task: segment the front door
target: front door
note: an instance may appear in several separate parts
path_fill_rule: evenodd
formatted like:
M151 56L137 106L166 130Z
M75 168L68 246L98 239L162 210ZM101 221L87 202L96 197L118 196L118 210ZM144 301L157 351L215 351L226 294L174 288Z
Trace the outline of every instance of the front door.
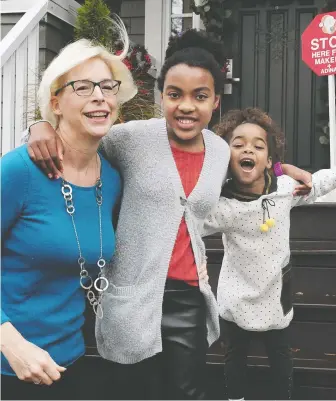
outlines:
M268 112L282 128L286 136L286 146L285 161L311 171L315 171L329 166L329 147L325 135L328 120L327 95L327 79L315 76L301 60L301 34L310 22L323 6L324 0L277 0L263 1L239 0L233 14L237 24L233 54L233 77L240 78L240 82L233 84L232 94L223 94L222 112L232 108L259 107Z

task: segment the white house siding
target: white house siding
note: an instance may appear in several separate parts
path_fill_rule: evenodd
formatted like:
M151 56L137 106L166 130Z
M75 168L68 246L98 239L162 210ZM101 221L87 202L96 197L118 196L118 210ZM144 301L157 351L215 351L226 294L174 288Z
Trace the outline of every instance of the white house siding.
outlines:
M40 21L39 30L39 45L40 49L39 53L40 69L42 71L47 67L54 57L58 54L60 50L73 40L73 27L65 22L50 14L48 14Z
M24 14L22 13L16 13L14 14L2 14L1 17L1 29L0 34L1 40L6 36L11 29L21 17Z
M144 45L145 43L145 0L133 0L131 1L127 0L122 2L120 15L124 22L127 27L128 32L130 38L133 43ZM160 3L160 0L156 1Z

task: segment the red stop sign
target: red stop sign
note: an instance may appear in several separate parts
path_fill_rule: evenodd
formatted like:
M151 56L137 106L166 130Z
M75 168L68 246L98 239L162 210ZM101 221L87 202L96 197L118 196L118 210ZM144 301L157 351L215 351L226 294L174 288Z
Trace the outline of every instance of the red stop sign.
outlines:
M336 12L332 12L317 15L308 26L303 33L301 38L302 44L302 59L308 66L311 69L319 76L330 75L336 75Z

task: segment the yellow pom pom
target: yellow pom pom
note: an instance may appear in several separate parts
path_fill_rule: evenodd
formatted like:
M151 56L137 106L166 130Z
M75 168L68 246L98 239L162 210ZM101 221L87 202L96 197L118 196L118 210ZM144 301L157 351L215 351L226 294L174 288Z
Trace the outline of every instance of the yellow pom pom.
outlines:
M271 218L266 220L266 225L270 228L274 227L275 225L275 219Z
M261 224L260 227L261 232L265 233L266 232L270 229L269 228L267 224Z

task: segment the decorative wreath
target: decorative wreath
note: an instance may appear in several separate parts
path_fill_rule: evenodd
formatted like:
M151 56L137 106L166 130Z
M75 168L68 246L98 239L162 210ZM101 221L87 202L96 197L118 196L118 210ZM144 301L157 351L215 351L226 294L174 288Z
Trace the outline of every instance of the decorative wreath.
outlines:
M127 68L131 71L133 75L138 76L146 74L152 65L151 59L147 51L144 46L136 44L131 47L127 55L123 61ZM120 54L122 51L117 43L117 48L116 55Z

